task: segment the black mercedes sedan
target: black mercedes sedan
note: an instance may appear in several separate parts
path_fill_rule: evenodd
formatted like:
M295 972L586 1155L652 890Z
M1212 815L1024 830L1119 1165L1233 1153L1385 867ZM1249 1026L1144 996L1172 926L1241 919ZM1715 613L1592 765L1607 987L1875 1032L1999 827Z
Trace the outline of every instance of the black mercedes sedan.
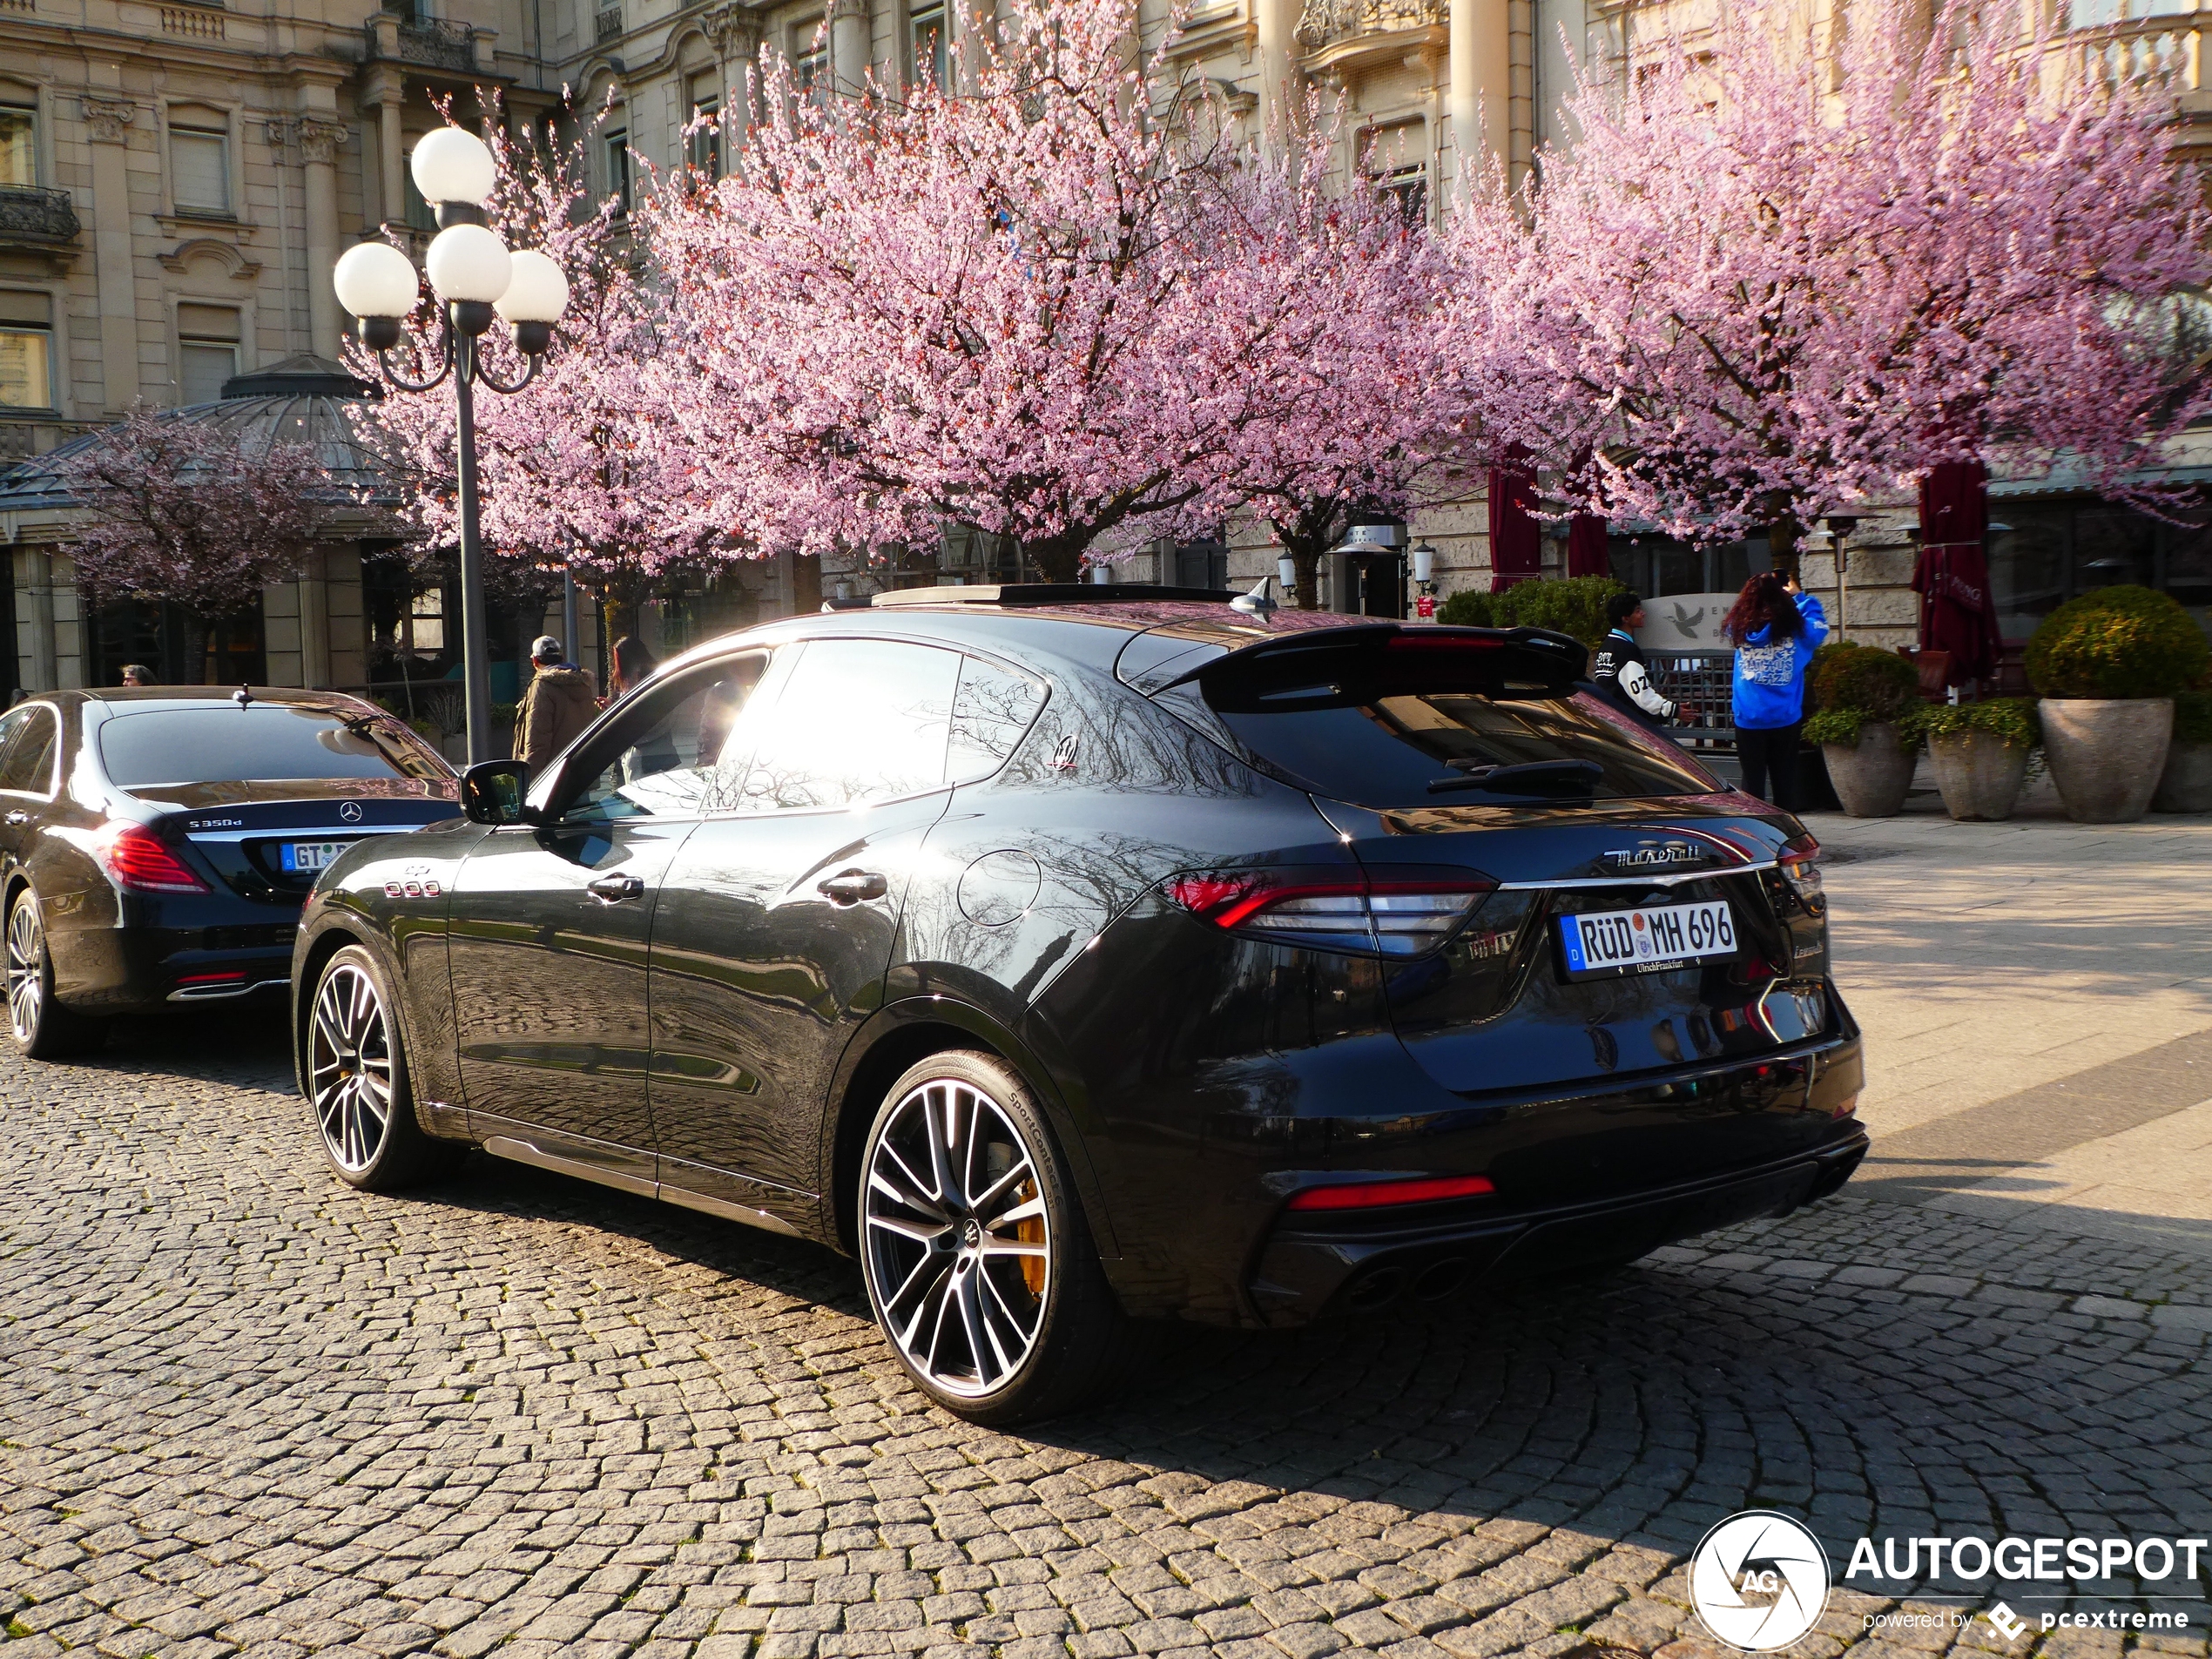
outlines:
M457 817L458 779L442 757L408 727L369 704L334 693L250 687L165 687L53 691L18 704L0 718L0 904L3 904L10 1032L20 1052L49 1059L97 1044L110 1016L160 1007L274 996L287 987L299 914L321 868L362 838Z
M293 962L296 1066L330 1163L353 1185L385 1190L448 1167L466 1146L853 1251L888 1343L920 1387L955 1413L994 1423L1049 1414L1105 1385L1133 1350L1128 1321L1171 1317L1263 1327L1448 1294L1481 1278L1612 1264L1728 1221L1781 1213L1839 1188L1864 1155L1859 1035L1831 981L1817 845L1791 817L1733 792L1581 684L1585 651L1568 637L1234 608L1224 595L1063 587L929 590L736 634L671 662L537 776L495 762L463 779L467 820L353 848L324 873L305 915Z

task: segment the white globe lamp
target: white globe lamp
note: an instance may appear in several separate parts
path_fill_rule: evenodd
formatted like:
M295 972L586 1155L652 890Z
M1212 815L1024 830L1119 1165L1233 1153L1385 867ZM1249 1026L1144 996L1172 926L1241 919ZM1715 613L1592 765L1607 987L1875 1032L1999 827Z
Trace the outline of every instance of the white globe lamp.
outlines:
M404 317L413 310L420 294L416 269L402 253L385 242L363 242L348 250L335 265L333 280L337 300L347 313L359 319Z
M447 302L492 306L504 295L512 280L512 255L496 234L482 226L462 224L444 229L432 240L425 257L425 271L435 291Z
M500 319L509 323L557 323L564 312L570 294L568 281L558 263L542 251L529 248L510 254L510 281L494 306Z
M415 183L426 202L435 204L457 203L480 206L489 199L496 185L496 167L492 152L481 138L460 127L449 125L432 131L417 142L411 156L410 169Z

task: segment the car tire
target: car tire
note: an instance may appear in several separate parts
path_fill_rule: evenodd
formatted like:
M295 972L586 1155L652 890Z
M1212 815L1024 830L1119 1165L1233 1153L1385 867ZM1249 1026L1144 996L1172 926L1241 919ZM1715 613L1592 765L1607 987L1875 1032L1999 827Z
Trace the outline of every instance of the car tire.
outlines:
M992 1426L1037 1420L1069 1410L1114 1386L1130 1352L1127 1319L1108 1285L1066 1165L1031 1090L1007 1062L988 1053L954 1049L933 1055L907 1070L888 1091L877 1111L863 1150L857 1217L864 1280L876 1318L908 1377L935 1402L966 1420Z
M64 1008L56 997L51 954L47 948L36 892L26 885L17 889L9 902L5 925L5 958L10 1035L18 1051L30 1059L51 1060L84 1053L99 1046L105 1035L105 1024Z
M426 1135L416 1120L395 999L376 960L360 946L347 946L332 955L318 974L305 1033L309 1112L327 1160L339 1178L360 1190L393 1192L452 1172L467 1148Z

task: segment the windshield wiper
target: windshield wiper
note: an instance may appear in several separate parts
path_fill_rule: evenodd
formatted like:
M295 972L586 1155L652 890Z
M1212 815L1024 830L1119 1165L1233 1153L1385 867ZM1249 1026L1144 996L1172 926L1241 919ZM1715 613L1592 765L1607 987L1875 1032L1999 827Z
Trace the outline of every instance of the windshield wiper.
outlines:
M1566 759L1512 765L1488 765L1455 761L1446 763L1455 767L1467 766L1466 775L1433 780L1426 786L1430 794L1469 790L1501 792L1544 792L1549 790L1593 792L1604 771L1599 763L1585 759Z

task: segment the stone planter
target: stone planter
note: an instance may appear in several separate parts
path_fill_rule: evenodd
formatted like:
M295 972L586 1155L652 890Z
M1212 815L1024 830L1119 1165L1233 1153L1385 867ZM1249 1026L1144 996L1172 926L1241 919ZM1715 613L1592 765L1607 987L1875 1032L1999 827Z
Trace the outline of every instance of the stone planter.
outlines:
M2212 743L2175 741L2170 745L2167 762L2152 802L2154 810L2169 813L2212 813Z
M1970 731L1929 738L1930 759L1946 810L1954 820L2001 820L2010 818L2024 783L2031 750L1989 731Z
M2172 699L2044 699L2039 703L2047 758L2054 784L2071 819L2085 823L2137 821L2146 813L2164 768L2174 717Z
M1870 721L1861 726L1859 741L1855 746L1832 743L1822 745L1829 776L1845 815L1864 818L1889 817L1899 813L1914 774L1916 754L1900 745L1893 725Z

